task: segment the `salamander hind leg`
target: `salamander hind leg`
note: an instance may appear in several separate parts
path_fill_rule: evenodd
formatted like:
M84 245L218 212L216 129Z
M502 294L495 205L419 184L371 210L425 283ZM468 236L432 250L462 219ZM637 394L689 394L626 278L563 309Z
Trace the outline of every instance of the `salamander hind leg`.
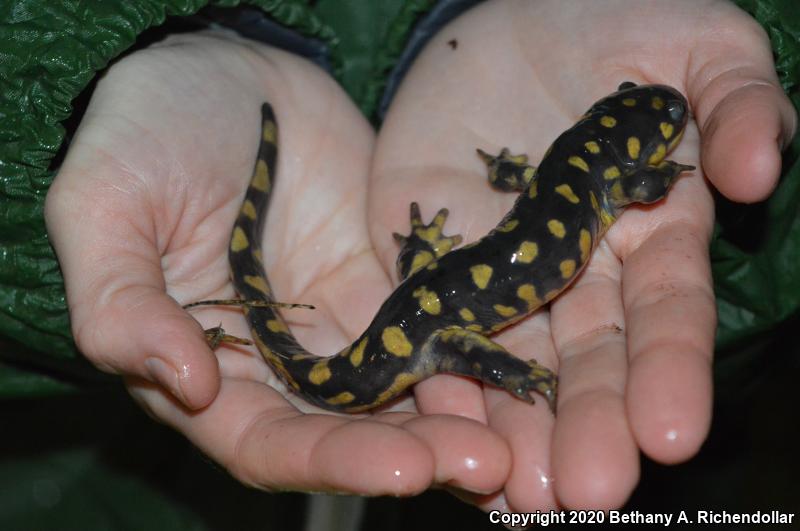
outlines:
M406 278L418 270L424 267L445 254L461 243L462 239L461 235L445 236L442 231L449 212L446 208L440 209L430 224L423 224L418 204L414 201L410 206L411 232L409 236L404 236L394 232L393 236L402 247L397 259L397 271L401 280Z
M555 412L557 393L557 377L554 372L533 360L525 361L514 356L502 347L481 334L459 327L452 327L439 332L431 338L426 346L428 355L434 359L440 372L458 374L478 379L488 384L505 389L513 396L530 403L535 403L530 392L536 392L546 399L551 410Z
M272 308L299 308L314 309L313 305L294 303L286 303L264 300L215 299L213 300L205 300L187 304L183 306L184 310L199 306L206 306L210 305L219 306L265 307ZM216 350L219 345L223 343L231 344L250 345L254 344L251 340L228 334L221 325L204 330L205 339L211 350Z
M496 189L503 191L523 192L534 179L536 175L536 168L528 164L528 158L526 154L512 155L507 148L503 148L498 156L494 156L489 154L478 148L477 153L487 165L489 169L488 178L490 185Z

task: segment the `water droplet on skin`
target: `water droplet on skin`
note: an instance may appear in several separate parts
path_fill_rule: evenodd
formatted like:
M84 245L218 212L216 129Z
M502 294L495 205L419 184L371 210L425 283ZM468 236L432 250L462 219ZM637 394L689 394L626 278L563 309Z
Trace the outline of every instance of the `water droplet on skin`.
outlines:
M672 442L676 441L678 438L678 431L674 429L672 429L666 432L666 440Z
M546 473L543 469L537 467L536 471L539 477L539 479L544 490L548 490L552 488L554 478Z
M399 469L394 471L394 476L396 477L400 477L401 473L401 472Z
M466 457L464 461L464 464L467 470L475 470L479 467L479 463L478 460L470 457Z

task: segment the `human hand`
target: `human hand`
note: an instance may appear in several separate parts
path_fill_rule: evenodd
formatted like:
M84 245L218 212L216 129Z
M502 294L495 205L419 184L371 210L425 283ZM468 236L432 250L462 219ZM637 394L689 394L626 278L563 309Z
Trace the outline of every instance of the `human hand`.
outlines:
M241 310L211 307L187 312L180 305L203 299L232 297L227 254L230 232L250 177L260 134L260 104L271 101L279 120L280 150L276 188L265 233L267 269L280 300L313 303L318 310L284 312L298 339L312 351L332 353L360 334L391 289L389 277L373 253L366 226L366 195L374 138L372 130L336 84L320 70L289 54L220 34L178 36L121 60L100 82L47 199L47 225L64 274L75 341L83 353L100 368L124 376L132 395L156 418L183 432L193 443L245 483L268 489L408 495L437 484L457 486L472 492L493 492L501 487L511 468L507 444L488 427L462 417L417 414L408 400L391 410L367 417L323 415L289 393L252 348L220 347L215 355L207 347L199 320L207 328L223 323L229 333L249 337Z
M485 181L486 170L474 148L494 153L506 145L514 153L527 152L535 165L554 138L577 120L594 101L615 90L622 81L669 84L687 95L694 117L671 159L699 168L679 179L665 201L651 207L632 207L610 230L578 281L546 310L495 337L519 357L533 357L559 372L558 417L551 417L542 403L533 408L503 393L453 376L438 376L414 386L417 405L422 413L455 413L487 423L510 444L513 468L503 490L491 496L462 495L486 509L529 511L559 506L605 508L622 506L639 480L639 450L658 462L675 463L692 457L705 439L710 424L712 395L711 366L716 318L708 249L713 220L713 200L704 176L723 194L737 201L760 201L773 190L780 172L780 151L795 133L796 114L778 84L767 37L755 21L729 3L709 0L572 2L507 0L484 3L438 33L403 81L378 138L369 203L372 235L384 268L390 271L397 253L390 232L406 232L408 202L418 201L428 219L441 206L451 209L445 232L473 241L496 225L516 197L492 191Z

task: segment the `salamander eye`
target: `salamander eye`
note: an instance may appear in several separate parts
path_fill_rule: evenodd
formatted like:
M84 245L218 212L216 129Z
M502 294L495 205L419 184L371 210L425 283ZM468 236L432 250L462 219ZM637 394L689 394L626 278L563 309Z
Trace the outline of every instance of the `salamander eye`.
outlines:
M667 105L666 109L669 116L672 121L676 122L680 122L683 118L685 114L686 110L685 105L679 100L670 100Z

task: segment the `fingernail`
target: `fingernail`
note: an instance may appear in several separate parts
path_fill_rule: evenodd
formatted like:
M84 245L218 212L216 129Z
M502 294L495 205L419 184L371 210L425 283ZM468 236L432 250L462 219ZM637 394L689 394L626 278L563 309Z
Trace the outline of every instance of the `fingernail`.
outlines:
M185 400L181 390L178 375L176 370L160 358L150 357L145 360L144 364L153 379L172 393L177 398L184 403Z

